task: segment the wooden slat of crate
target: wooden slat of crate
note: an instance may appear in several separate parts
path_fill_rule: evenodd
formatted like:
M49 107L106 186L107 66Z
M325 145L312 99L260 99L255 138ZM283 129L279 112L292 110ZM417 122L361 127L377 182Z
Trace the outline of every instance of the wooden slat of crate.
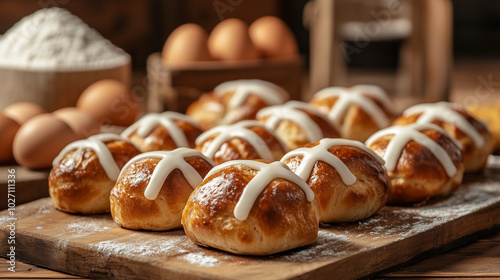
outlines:
M191 103L198 99L202 93L211 91L214 87L223 82L232 80L243 79L262 79L276 84L282 87L290 93L292 99L301 100L302 59L298 57L291 59L274 59L236 62L234 63L216 61L210 62L202 62L186 67L169 67L162 63L160 53L153 53L148 59L148 111L157 112L166 110L184 112Z

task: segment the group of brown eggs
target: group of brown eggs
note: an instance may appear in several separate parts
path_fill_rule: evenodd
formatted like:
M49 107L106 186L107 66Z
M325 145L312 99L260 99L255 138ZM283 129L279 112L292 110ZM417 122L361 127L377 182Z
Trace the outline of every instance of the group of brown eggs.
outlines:
M9 105L0 112L0 163L10 163L14 159L18 164L31 169L41 169L51 167L52 161L62 149L68 144L79 139L84 139L90 136L101 132L101 125L110 125L127 126L135 121L139 111L139 104L132 96L129 88L122 83L114 80L101 80L89 86L80 96L75 107L68 107L49 112L37 104L29 102L20 102Z
M193 23L184 24L175 29L166 40L162 53L162 58L165 63L170 65L183 64L192 62L209 61L236 61L251 60L267 58L287 58L296 56L298 52L297 42L288 26L279 18L272 16L264 16L247 25L244 21L234 18L227 19L222 21L214 27L210 34L202 27Z

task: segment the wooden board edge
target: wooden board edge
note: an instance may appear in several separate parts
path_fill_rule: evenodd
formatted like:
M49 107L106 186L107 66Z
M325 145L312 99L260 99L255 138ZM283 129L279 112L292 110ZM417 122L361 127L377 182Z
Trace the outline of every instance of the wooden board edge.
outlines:
M489 236L500 230L500 226L494 226L494 227L473 233L473 234L465 236L449 243L442 247L429 250L418 255L406 262L395 266L390 268L367 276L366 279L370 279L374 280L383 278L377 277L387 273L391 273L389 277L402 277L406 278L411 277L416 277L420 275L396 274L392 274L391 272L417 263L428 259L448 252L484 238ZM474 276L479 277L479 274Z
M489 232L500 227L500 216L497 214L500 209L500 203L496 203L485 208L454 220L448 223L420 233L406 239L406 243L421 244L425 246L416 246L410 253L402 251L400 242L394 242L370 251L364 258L359 258L358 253L333 264L328 264L313 271L305 273L299 278L322 279L333 276L336 279L366 279L415 260L429 257L433 254L437 254L457 247L465 242L471 242L480 238L482 232ZM390 256L382 260L378 257L387 251L392 251L401 252L400 254ZM470 229L461 233L456 229L465 223L474 223L475 227L462 227ZM441 229L443 233L442 236L438 236ZM355 271L356 274L349 275L351 271ZM441 242L435 242L441 239ZM342 278L340 275L346 275ZM445 226L446 230L442 230Z

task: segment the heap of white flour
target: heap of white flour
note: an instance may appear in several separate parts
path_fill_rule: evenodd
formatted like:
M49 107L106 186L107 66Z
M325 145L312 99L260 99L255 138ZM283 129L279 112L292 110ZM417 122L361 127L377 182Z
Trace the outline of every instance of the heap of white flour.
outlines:
M17 23L2 36L0 36L0 67L34 70L64 71L105 69L117 67L129 63L130 57L126 52L114 45L80 19L66 10L54 7L40 10L24 18Z

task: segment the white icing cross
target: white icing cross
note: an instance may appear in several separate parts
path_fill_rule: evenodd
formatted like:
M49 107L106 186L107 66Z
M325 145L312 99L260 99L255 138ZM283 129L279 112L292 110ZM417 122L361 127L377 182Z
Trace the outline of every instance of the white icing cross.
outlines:
M151 113L146 115L122 132L122 137L129 137L136 129L138 136L145 137L151 133L156 126L162 125L169 133L172 139L177 147L189 147L189 144L184 133L180 127L176 123L176 121L182 121L190 124L196 127L200 127L197 123L187 116L180 113L172 112L165 112L161 113Z
M249 95L253 94L257 95L265 101L269 105L281 104L286 101L285 99L288 95L288 93L278 86L272 83L266 81L255 79L250 80L238 80L225 82L219 85L214 89L214 93L218 95L224 94L231 91L234 91L234 94L229 104L229 107L234 108L242 105L248 97Z
M463 109L451 103L447 102L439 102L432 104L421 104L411 107L403 112L403 116L407 116L415 114L421 114L417 120L417 123L429 123L435 120L439 120L452 123L459 129L469 136L477 147L482 147L486 141L484 139L478 131L473 125L469 123L465 117L453 109L462 110L463 112Z
M255 150L262 159L269 160L273 160L273 155L270 149L264 140L257 134L248 128L253 127L262 127L268 129L263 125L256 121L242 121L232 125L223 125L215 127L201 134L195 141L196 145L198 145L209 138L213 135L218 133L218 135L211 141L204 154L212 159L216 153L224 143L234 138L239 138L243 139L253 146Z
M297 124L304 132L308 138L309 142L314 142L319 140L324 137L323 133L319 125L310 118L303 110L316 115L322 118L322 114L310 105L306 103L298 101L290 101L285 104L267 107L260 110L257 114L257 118L261 119L269 115L269 117L264 124L273 131L282 120L288 120Z
M388 171L394 171L398 162L403 149L412 140L424 146L431 151L444 168L448 176L451 177L457 172L456 168L449 155L440 145L424 134L419 130L425 130L430 129L439 131L443 134L448 135L442 128L431 123L415 123L407 126L393 126L379 131L375 133L366 141L366 145L369 146L382 136L394 134L394 135L387 146L383 159L385 160L385 165ZM449 137L457 147L461 148L461 143L452 137Z
M352 104L355 104L359 106L367 113L371 116L373 120L379 128L390 126L390 121L384 112L373 100L367 97L371 97L382 103L385 109L395 113L393 110L393 106L388 96L380 87L371 85L358 85L350 88L338 87L330 87L321 90L314 95L315 98L320 98L337 97L337 100L328 113L328 118L338 126L340 126L342 119L341 117Z
M318 145L310 148L299 148L288 153L281 159L282 162L294 156L302 156L302 160L298 168L295 172L301 178L306 181L309 177L316 162L323 161L336 169L344 184L351 185L355 183L357 179L343 162L337 157L328 151L331 148L335 146L351 146L362 150L366 152L376 159L379 163L384 164L384 160L369 149L362 143L358 141L343 139L337 139L325 138L320 140Z
M210 159L206 157L196 150L188 148L178 148L171 151L156 151L143 153L130 160L122 169L120 176L134 163L144 159L156 158L161 159L156 166L152 174L149 182L144 192L145 197L150 200L155 200L157 197L165 181L171 172L176 169L180 170L191 187L194 189L203 179L193 167L185 161L185 158L190 157L200 157L213 166L216 164Z
M235 160L233 161L229 161L215 167L207 174L206 178L230 166L239 165L243 165L256 170L260 172L252 178L252 180L247 184L242 193L239 200L236 205L233 213L236 219L241 220L245 220L248 216L252 207L254 204L258 196L273 179L280 178L290 181L298 185L304 192L308 201L312 201L314 198L314 193L305 181L303 180L294 173L283 163L278 161L268 164L261 162L249 160Z
M108 133L93 135L86 139L76 141L71 143L65 147L53 161L53 166L59 163L64 156L70 151L75 150L75 151L70 159L66 164L71 165L82 151L87 148L93 150L96 154L108 178L114 181L117 179L120 172L120 168L119 168L107 146L104 142L109 141L124 141L129 142L118 134Z

